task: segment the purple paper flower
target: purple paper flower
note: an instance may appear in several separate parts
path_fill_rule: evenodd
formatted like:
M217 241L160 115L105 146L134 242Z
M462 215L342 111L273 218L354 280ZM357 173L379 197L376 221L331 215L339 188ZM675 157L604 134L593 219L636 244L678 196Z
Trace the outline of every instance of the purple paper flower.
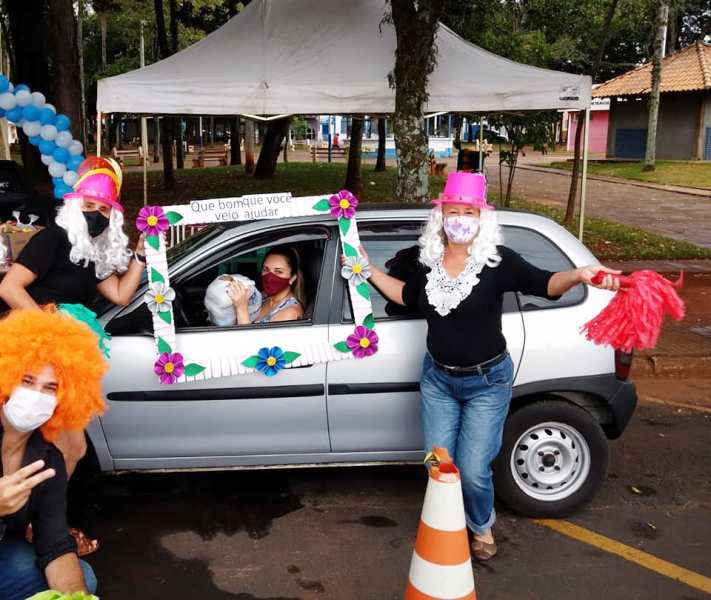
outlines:
M179 353L170 353L166 352L161 354L154 365L154 371L160 378L161 383L166 384L173 384L184 373L184 367L183 356Z
M362 358L370 356L376 353L378 349L378 337L375 331L362 326L357 326L352 334L346 338L346 344L352 351L355 358Z
M330 213L333 217L340 218L351 219L355 214L358 204L358 200L352 193L347 190L342 190L337 194L331 196L328 201L330 205Z
M141 232L147 235L158 235L169 228L170 224L162 208L158 206L146 206L141 209L136 220L136 226Z

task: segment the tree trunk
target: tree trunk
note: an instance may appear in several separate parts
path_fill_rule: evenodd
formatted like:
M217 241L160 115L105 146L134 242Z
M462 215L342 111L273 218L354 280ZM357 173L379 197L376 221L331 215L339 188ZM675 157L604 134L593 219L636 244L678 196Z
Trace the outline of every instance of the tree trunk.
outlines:
M183 120L179 117L173 117L173 127L176 143L176 165L177 169L184 169L184 159L183 136Z
M8 18L10 39L8 46L13 77L16 82L26 83L34 91L41 91L51 97L49 65L47 59L50 52L47 26L49 22L45 2L41 0L4 0L3 9ZM17 128L25 180L30 189L35 190L38 185L47 185L51 180L46 166L41 162L39 153L29 142L21 128ZM32 44L26 41L32 39Z
M154 134L153 155L153 162L158 163L161 157L160 154L160 121L159 116L155 115L153 119Z
M401 202L429 202L428 155L428 142L423 127L423 108L427 100L427 82L436 62L434 44L439 18L442 12L442 0L391 0L391 13L396 35L395 67L389 82L395 89L395 112L393 116L393 128L397 150L397 164L398 174L396 190L396 199Z
M55 87L54 94L57 109L69 116L72 122L72 132L76 140L82 138L81 100L80 77L75 18L72 0L53 0L48 3L49 10L48 14L49 22L53 24L50 30L50 55L52 59L52 79L58 83Z
M643 171L654 171L656 158L656 142L660 96L660 91L662 71L662 62L665 52L666 31L668 19L669 6L666 0L661 0L657 20L657 30L655 40L652 67L652 85L649 100L647 142Z
M564 220L564 224L571 225L574 218L577 197L578 181L581 166L580 162L581 152L581 146L584 111L579 111L577 118L577 122L575 138L574 157L573 166L571 176L571 181ZM611 25L619 0L611 0L603 23L600 44L592 69L591 75L594 82L599 71L607 44L611 33Z
M376 164L374 170L377 171L386 171L386 119L381 117L378 121L377 125L378 129L378 144Z
M101 58L102 69L105 69L107 65L107 14L99 14L100 32Z
M241 164L241 152L240 148L241 144L241 120L238 115L231 120L231 131L230 146L231 144L230 152L231 150L230 164L233 165Z
M245 122L245 174L253 174L255 169L254 148L254 121L247 119Z
M161 130L163 162L164 188L170 190L175 189L175 179L173 161L173 133L172 129L173 119L168 117L164 117L161 122ZM156 31L160 58L167 58L170 54L166 29L163 2L162 0L154 0L154 6L156 21Z
M362 196L363 186L361 171L362 144L363 132L363 118L353 117L352 121L348 154L347 172L344 187L358 197Z
M274 175L282 143L288 133L288 129L291 122L291 117L288 117L270 121L263 139L260 154L254 172L254 177L260 179L270 178Z

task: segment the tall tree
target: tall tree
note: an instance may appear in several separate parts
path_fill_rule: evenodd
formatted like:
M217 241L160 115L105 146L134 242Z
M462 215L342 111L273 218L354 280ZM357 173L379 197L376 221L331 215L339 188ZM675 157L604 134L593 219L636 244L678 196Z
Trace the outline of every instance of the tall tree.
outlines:
M344 184L344 188L350 191L356 196L360 196L362 192L363 186L361 171L362 143L363 133L363 118L359 117L353 117L351 127L346 179Z
M291 121L291 117L287 117L270 121L262 141L262 146L254 172L254 177L260 179L270 178L274 175L279 155L281 150L281 146L285 141Z
M179 170L184 168L183 133L182 122L182 118L178 117L173 117L172 122L172 128L175 136L176 148L176 166ZM173 55L179 51L178 27L178 13L177 0L169 0L169 9L172 51Z
M231 132L230 139L230 164L234 165L241 164L241 120L238 115L230 120L230 128Z
M661 0L656 23L657 30L655 38L651 78L652 78L648 109L648 122L646 151L643 169L645 171L655 171L656 143L662 71L662 62L665 52L666 33L669 9L668 0Z
M577 196L578 183L581 166L582 133L584 126L584 111L578 111L574 145L574 156L572 169L571 180L564 221L565 225L571 225L574 219ZM594 81L600 70L605 51L610 35L612 22L619 0L610 0L607 12L600 31L600 42L590 75Z
M380 117L377 122L378 132L378 143L376 163L374 169L376 171L386 171L386 118Z
M253 174L255 169L254 146L255 133L254 128L254 121L250 119L246 119L245 122L245 174Z
M396 200L403 202L427 202L429 197L428 160L428 143L423 124L423 110L428 98L427 83L436 62L435 39L439 20L443 10L443 0L391 0L389 18L394 26L396 37L395 66L389 77L391 87L395 88L395 110L392 121L397 151L397 173Z
M173 163L172 140L173 142L172 127L173 118L163 118L161 121L161 129L164 182L165 189L171 190L175 188L175 177ZM154 0L154 5L156 24L157 39L160 58L167 58L170 54L166 30L163 0Z

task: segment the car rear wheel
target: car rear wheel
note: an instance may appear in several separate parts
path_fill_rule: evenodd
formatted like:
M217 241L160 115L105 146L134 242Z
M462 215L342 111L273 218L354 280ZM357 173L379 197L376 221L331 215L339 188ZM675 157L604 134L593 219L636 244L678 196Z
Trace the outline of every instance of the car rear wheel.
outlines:
M496 493L506 505L521 514L533 517L561 517L571 514L589 502L605 479L608 465L608 447L606 438L598 422L585 410L565 402L550 400L528 405L510 415L505 425L502 448L494 464L494 480Z

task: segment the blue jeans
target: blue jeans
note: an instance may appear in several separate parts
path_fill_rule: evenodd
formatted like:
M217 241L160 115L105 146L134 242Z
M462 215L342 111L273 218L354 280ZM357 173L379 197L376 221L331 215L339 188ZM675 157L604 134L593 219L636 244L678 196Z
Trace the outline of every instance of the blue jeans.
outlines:
M445 447L460 470L467 524L474 533L483 534L494 524L496 517L494 509L494 494L491 464L501 448L503 429L510 405L513 376L513 364L509 355L484 375L452 376L436 366L430 355L426 353L421 381L422 411L425 447L428 452L435 446Z
M23 600L39 592L49 589L48 584L43 572L37 567L36 556L33 546L22 540L0 540L0 597L4 600ZM87 590L91 593L95 593L97 586L97 581L91 566L84 561L80 561Z

